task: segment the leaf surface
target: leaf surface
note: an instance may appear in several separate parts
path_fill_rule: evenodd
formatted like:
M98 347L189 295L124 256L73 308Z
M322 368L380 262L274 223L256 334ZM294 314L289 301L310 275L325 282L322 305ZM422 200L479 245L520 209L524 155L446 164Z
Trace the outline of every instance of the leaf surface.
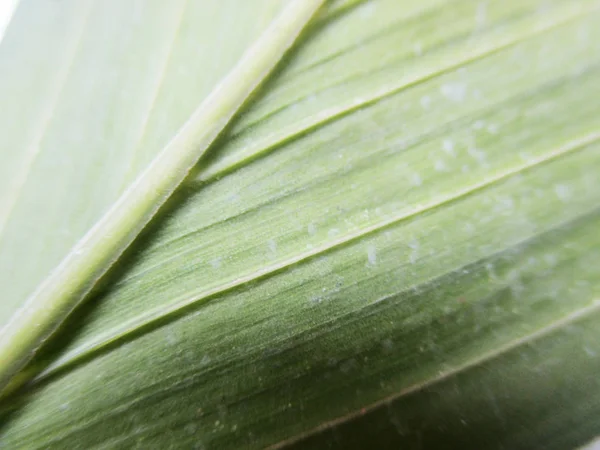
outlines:
M298 0L287 5L282 12L247 50L236 65L202 102L157 155L75 245L21 306L0 331L0 390L4 391L6 386L91 291L142 230L164 205L207 149L258 86L277 64L321 5L324 0Z
M600 3L596 1L383 1L338 3L321 13L301 43L206 156L187 182L62 331L29 368L35 380L5 403L0 443L10 447L166 447L170 445L227 448L276 446L347 447L380 438L382 442L437 445L449 438L465 447L562 448L583 444L599 433L600 388L597 384L600 299L600 117L594 96L600 87ZM140 105L154 102L138 146L124 140L103 173L94 163L108 158L101 138L84 153L80 142L49 147L35 158L72 163L72 175L62 178L62 191L52 191L34 176L24 186L31 203L19 199L6 227L22 240L36 236L24 249L36 255L44 242L58 247L37 269L51 267L102 210L116 195L129 174L141 169L210 88L187 97L197 75L215 81L224 73L194 64L185 77L179 73L190 58L184 43L175 42L162 81L149 82L158 93L153 101L140 91ZM24 134L51 88L30 80L38 92L22 105L22 130L7 142L23 151L6 156L17 168L30 145ZM124 32L154 55L167 38L135 32L125 26L114 31L114 48L97 43L120 69L134 63L130 57L118 59ZM20 208L24 224L41 203L49 233L62 229L58 220L88 215L62 243L18 223ZM32 54L44 58L19 20L35 20L21 6L1 49L31 39ZM7 239L3 267L13 267L15 280L25 279L16 238ZM189 15L190 42L202 42L223 28L215 21L204 30L196 16ZM64 39L59 55L67 60L69 27L40 29L36 42ZM87 140L99 122L65 115L61 139L70 125ZM78 46L118 23L91 16L101 32L85 25ZM227 3L196 2L221 13L224 20L244 20L244 11L227 10ZM47 60L59 79L66 63L81 71L80 83L90 82L85 62L59 63ZM123 134L141 120L113 103ZM242 52L248 36L234 27L222 40ZM12 307L2 305L5 318L38 276L14 288ZM74 93L70 101L59 94L55 103L65 109L90 106ZM85 174L70 154L78 154L107 186ZM0 63L22 72L29 62L17 64L6 49ZM206 62L226 55L235 63L235 51L224 48L206 56ZM123 96L126 79L125 71L114 75L115 91ZM92 203L93 194L66 189L80 184L105 199ZM147 33L158 26L144 17L138 21ZM264 18L275 13L272 3L264 2ZM152 125L170 118L160 134ZM84 203L90 209L80 216L75 205ZM98 100L108 97L102 90L89 92ZM264 26L258 15L252 33ZM39 177L52 173L40 164ZM63 209L43 202L45 195Z

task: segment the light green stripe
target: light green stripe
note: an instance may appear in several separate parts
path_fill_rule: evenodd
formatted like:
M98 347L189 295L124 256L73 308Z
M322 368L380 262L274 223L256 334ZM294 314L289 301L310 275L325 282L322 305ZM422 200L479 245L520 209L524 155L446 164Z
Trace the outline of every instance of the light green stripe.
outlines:
M295 0L288 5L281 14L246 53L235 68L199 107L164 149L113 206L71 251L59 266L38 288L0 333L0 392L4 389L16 373L29 361L36 351L84 298L99 279L120 256L183 180L189 171L249 96L269 73L294 41L324 0Z

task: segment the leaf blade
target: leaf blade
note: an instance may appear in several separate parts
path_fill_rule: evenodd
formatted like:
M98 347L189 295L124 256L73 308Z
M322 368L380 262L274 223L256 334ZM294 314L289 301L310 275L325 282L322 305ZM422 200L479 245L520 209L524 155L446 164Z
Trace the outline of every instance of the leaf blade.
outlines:
M124 272L96 297L98 304L70 329L54 357L68 356L127 318L139 318L150 306L167 305L179 296L235 282L247 271L258 270L376 224L439 197L468 188L539 160L547 162L434 208L239 288L221 293L99 351L38 378L14 400L21 405L8 420L3 443L45 446L209 445L229 448L269 446L416 385L433 383L443 371L472 366L460 380L477 380L481 373L474 361L580 313L586 317L558 332L569 348L543 354L566 365L581 340L563 337L587 322L586 338L594 343L595 302L598 297L598 181L594 169L598 167L597 108L588 98L597 87L596 4L582 3L588 13L563 22L562 13L574 3L553 1L542 13L534 2L501 4L525 17L520 27L546 20L556 26L463 67L324 125L202 187L191 184L171 213L145 236ZM535 385L537 372L517 357L516 372L525 380L513 382L501 410L510 412L521 386ZM326 51L344 46L330 38L366 13L360 7L324 25L329 31ZM275 83L294 83L301 68L322 60L308 42L288 79L284 73ZM595 426L572 401L555 400L583 424L572 443L589 435ZM568 377L594 373L598 361L578 350L577 367ZM268 134L282 117L253 121L252 134ZM546 157L587 135L590 144L554 159ZM486 39L482 32L473 36L465 20L465 28L453 29L459 43L467 46L471 39ZM517 417L555 437L529 407ZM469 1L435 5L441 26L451 15L448 10ZM519 433L514 421L511 428L492 437L508 443ZM428 392L418 391L412 397L428 415ZM498 15L487 31L502 33L507 15ZM558 379L565 373L555 364L544 373L544 380ZM468 81L466 101L457 102L461 91L447 89ZM461 400L467 405L480 404L471 389ZM493 424L492 402L485 406L484 423ZM371 18L373 24L394 11L385 9ZM594 412L600 403L595 396L584 406ZM550 341L541 338L530 345L537 350ZM502 367L503 357L491 362L484 367ZM568 388L582 398L576 381ZM54 417L43 417L47 410L62 411ZM529 432L521 442L544 435ZM352 68L355 54L343 65ZM282 106L271 93L275 110ZM447 401L440 409L450 414Z
M322 0L292 2L253 47L249 49L240 62L198 109L163 150L105 214L75 246L58 266L0 331L0 391L4 389L15 374L21 370L39 348L83 299L150 220L183 180L188 172L249 96L277 63L321 4Z

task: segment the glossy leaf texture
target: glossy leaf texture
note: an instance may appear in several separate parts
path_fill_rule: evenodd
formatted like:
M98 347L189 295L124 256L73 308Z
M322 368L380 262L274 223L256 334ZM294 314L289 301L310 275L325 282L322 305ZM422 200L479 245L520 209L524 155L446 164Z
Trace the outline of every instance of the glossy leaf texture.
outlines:
M463 448L569 448L587 443L600 433L600 161L600 2L594 0L448 1L371 0L330 3L295 48L200 163L192 175L66 325L22 375L34 379L2 402L0 445L10 448L263 448L363 448L375 442L391 448L453 445ZM1 175L3 226L0 257L3 323L161 148L278 11L280 4L268 1L43 3L29 0L20 6L0 48L2 111Z

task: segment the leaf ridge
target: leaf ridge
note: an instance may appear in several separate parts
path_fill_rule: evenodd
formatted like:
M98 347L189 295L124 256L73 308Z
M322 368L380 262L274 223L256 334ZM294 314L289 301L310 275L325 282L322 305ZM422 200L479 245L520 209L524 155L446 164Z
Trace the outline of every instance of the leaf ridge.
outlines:
M180 5L179 10L176 15L174 30L173 35L170 41L158 76L152 90L148 104L146 108L144 116L141 121L139 129L136 136L127 166L128 167L124 172L124 176L122 190L124 190L132 174L132 161L135 160L136 151L141 144L146 132L151 114L154 109L157 98L163 83L166 72L173 53L174 46L180 31L184 16L189 0L183 0Z
M536 95L552 89L566 81L564 78L559 78L530 92L513 96L493 105L479 109L472 113L455 119L446 123L439 128L416 136L406 142L407 150L414 146L439 137L460 124L470 123L474 120L484 118L515 101L529 99ZM161 249L176 242L190 237L208 228L229 222L234 217L238 219L246 215L254 213L259 208L290 197L298 193L297 189L291 191L278 193L267 201L256 204L252 208L241 211L234 216L226 217L219 221L181 234L175 237L163 241L152 248L153 252ZM197 251L199 247L195 246L186 248L186 250L163 259L159 263L151 265L139 271L125 275L119 279L118 286L137 279L148 273L161 267L167 262L175 260L183 255ZM331 174L312 178L310 183L303 185L302 190L315 186L322 185L329 182ZM197 185L192 187L199 191L203 186ZM596 66L587 70L595 70ZM346 169L339 169L343 172Z
M37 289L0 332L0 391L4 390L14 375L20 371L40 347L90 291L96 283L116 261L181 183L190 170L251 94L278 62L325 0L293 0L247 51L236 66L212 92L160 153L103 216L74 247L58 267Z
M304 433L279 442L266 448L273 450L281 449L294 444L308 437L346 422L394 401L442 382L452 377L482 365L512 351L557 332L568 326L578 322L600 312L600 299L594 299L590 304L552 322L532 333L523 336L466 363L457 367L444 371L436 377L412 385L398 392L369 405L357 411L324 423Z
M462 66L494 54L540 34L545 33L585 16L599 8L595 7L588 10L559 16L555 22L545 23L529 29L523 34L515 36L511 35L509 39L496 45L492 44L488 49L483 43L479 52L478 46L463 58L458 60L454 59L444 67L417 75L413 78L403 79L399 82L388 84L358 98L351 99L344 103L323 110L316 114L277 130L273 133L253 141L238 152L197 170L194 181L204 183L223 176L274 150L279 146L307 132L323 126L359 109L378 102L403 90L420 84L450 72ZM261 118L257 123L265 118Z
M591 217L597 217L600 210L596 209L589 213L585 213L575 218L562 223L551 229L516 243L512 246L471 262L453 268L448 271L413 285L408 285L397 293L378 298L357 308L320 323L317 329L310 326L298 332L293 336L297 337L305 332L309 332L311 339L319 339L324 332L328 333L334 331L338 321L342 318L352 317L357 313L373 307L393 297L415 291L419 286L428 285L435 285L437 281L450 275L459 273L477 266L481 266L504 255L511 254L515 247L527 246L536 242L540 238L548 238L556 229L569 228L574 224ZM88 420L77 424L67 434L77 432L94 423L104 420L109 416L115 415L127 410L138 403L149 397L143 396L120 404L101 417L96 417L92 420ZM167 390L174 391L187 386L199 375L197 371L193 370L185 373L183 379L171 385ZM290 341L290 337L286 336L270 342L281 349L285 347L285 343ZM49 381L56 373L47 375L49 378L36 377L29 385L35 388L37 383L43 383ZM511 280L505 280L495 286L496 292L510 289ZM568 257L560 261L561 266L569 266L573 262L572 258ZM251 396L243 396L238 399L242 402L252 397ZM210 371L214 369L209 368L202 374L210 376ZM260 347L255 351L259 353L264 352L265 348ZM221 363L228 365L231 360L225 360ZM252 353L247 356L252 357ZM496 294L488 294L492 296Z
M403 213L341 237L326 244L267 266L215 287L190 293L180 300L174 302L167 307L157 308L124 323L98 336L87 344L73 350L62 356L40 373L36 379L44 378L110 345L123 340L137 331L148 329L169 317L177 315L190 306L210 299L221 294L266 277L345 245L420 214L453 202L526 171L583 149L590 145L600 141L600 132L593 132L581 138L576 139L543 155L498 173L493 177L462 189L449 195L441 196L426 204L417 205L409 212Z

